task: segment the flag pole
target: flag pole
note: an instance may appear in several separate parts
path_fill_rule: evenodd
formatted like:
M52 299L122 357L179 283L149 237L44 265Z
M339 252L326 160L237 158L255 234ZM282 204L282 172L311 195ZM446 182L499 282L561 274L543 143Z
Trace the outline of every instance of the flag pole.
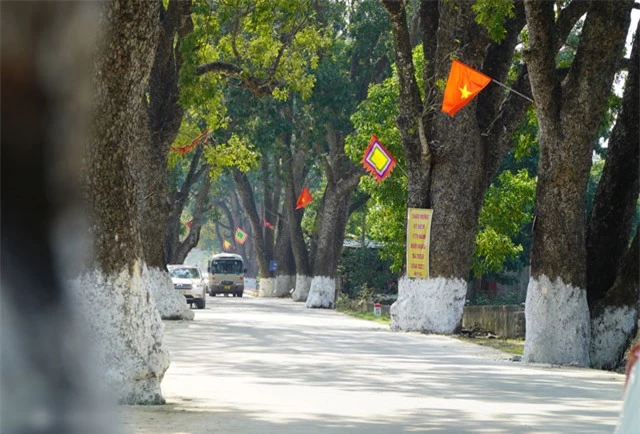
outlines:
M534 104L536 104L534 100L506 85L494 79L492 79L493 82L497 84L523 98L529 101Z

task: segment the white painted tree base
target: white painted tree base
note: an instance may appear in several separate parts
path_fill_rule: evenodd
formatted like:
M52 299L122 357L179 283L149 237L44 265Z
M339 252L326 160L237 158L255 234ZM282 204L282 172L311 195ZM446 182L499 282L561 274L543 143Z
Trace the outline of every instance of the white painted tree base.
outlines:
M286 298L290 297L292 291L295 287L296 279L296 275L277 275L276 278L276 282L274 292L274 297Z
M276 280L275 278L268 278L260 277L258 284L258 297L274 297L274 292L275 288Z
M627 344L633 333L636 325L637 313L636 309L627 306L619 307L610 307L605 308L601 315L591 320L591 338L590 355L591 367L598 369L614 369L620 364Z
M467 290L467 283L462 279L440 278L418 279L402 276L398 282L398 300L390 307L391 321L391 329L395 331L420 331L434 333L451 334L458 328L461 323Z
M99 351L98 357L102 362L102 379L122 404L164 404L160 384L164 374L169 365L169 354L162 344L164 327L152 296L149 291L149 274L145 265L135 262L132 274L126 269L115 275L106 276L98 271L87 273L72 281L72 293L80 309L80 313L89 325L89 332Z
M335 297L336 283L334 278L323 276L315 276L312 280L310 290L306 302L306 308L333 308L335 304Z
M580 366L589 366L590 320L585 290L565 283L559 277L553 282L546 276L542 275L538 278L531 277L528 285L525 310L526 330L526 337L523 361L530 363L544 363Z
M300 302L306 302L310 291L311 283L313 279L311 276L301 275L296 275L295 288L294 292L291 295L293 301Z
M156 306L162 319L173 320L193 320L194 316L194 312L189 307L184 296L181 292L174 289L173 283L169 275L166 271L155 268L149 268L149 285L150 291L154 298Z

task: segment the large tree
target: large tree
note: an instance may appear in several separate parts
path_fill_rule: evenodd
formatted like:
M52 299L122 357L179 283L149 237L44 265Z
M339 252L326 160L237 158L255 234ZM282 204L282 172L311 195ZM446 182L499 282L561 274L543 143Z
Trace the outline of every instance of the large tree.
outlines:
M318 67L316 88L309 104L309 110L314 120L306 135L296 133L296 138L291 140L287 155L298 156L304 139L311 141L311 148L307 147L308 155L315 155L316 163L322 170L323 189L309 242L308 252L302 252L301 231L297 225L292 227L293 250L299 267L293 300L306 300L307 307L333 307L335 300L337 267L343 244L349 213L353 211L351 198L363 173L362 168L349 160L345 150L345 140L353 128L350 118L359 104L366 96L369 85L380 81L388 75L390 62L387 51L389 22L380 6L374 1L366 0L348 3L325 4L318 10L322 20L333 24L337 31L334 43L324 54ZM290 188L297 187L295 194L299 194L301 180L295 175L296 167L286 170L290 180ZM296 217L291 219L294 225L299 223L302 211L295 211L291 200L288 212ZM288 164L293 164L294 158L287 158ZM303 274L308 270L312 275ZM307 268L306 257L309 261Z
M149 278L139 224L138 205L133 173L136 167L133 163L135 149L140 146L147 147L151 139L147 123L144 100L160 27L160 10L162 6L159 1L137 2L114 0L105 5L102 17L105 32L98 45L94 78L95 91L92 133L86 160L87 191L95 257L93 264L76 282L79 297L86 306L93 331L99 339L106 368L107 382L113 385L120 400L130 403L163 403L159 382L168 366L168 354L162 345L162 324L149 290Z
M443 92L441 86L447 78L452 58L456 58L497 80L505 82L512 63L514 50L525 22L522 2L479 2L473 9L468 1L421 1L419 8L419 32L425 66L421 77L416 77L405 2L381 0L391 19L395 44L396 64L399 82L400 108L397 124L401 135L407 165L408 183L407 207L433 209L430 263L430 278L424 279L402 277L399 282L398 300L392 308L392 328L398 330L418 330L452 333L460 323L472 260L477 221L483 195L496 173L504 155L513 144L512 135L522 119L529 104L527 100L504 92L499 86L491 85L481 93L477 100L461 110L452 118L438 111ZM519 72L512 85L521 92L528 93L527 69L519 64Z
M621 108L609 140L606 162L597 189L586 233L587 255L587 297L592 318L591 357L592 366L598 368L615 368L620 362L627 342L637 327L638 275L637 266L639 262L637 240L629 247L629 237L633 215L636 210L639 193L640 116L639 111L640 98L639 75L640 64L639 39L636 27L636 35L633 44Z
M586 292L585 192L598 124L603 114L627 31L633 0L610 2L591 1L588 10L576 55L566 76L556 71L556 47L559 42L560 28L552 2L525 0L529 40L527 59L539 125L540 160L539 165L530 281L527 294L526 311L527 328L524 361L585 365L589 364L590 322Z

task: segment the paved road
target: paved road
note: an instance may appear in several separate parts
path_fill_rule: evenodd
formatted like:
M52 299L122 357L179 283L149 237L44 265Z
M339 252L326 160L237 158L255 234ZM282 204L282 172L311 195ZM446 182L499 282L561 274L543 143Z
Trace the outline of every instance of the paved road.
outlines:
M209 297L206 310L197 312L194 322L166 322L165 339L173 358L163 382L163 391L169 405L152 407L122 407L124 425L136 434L167 433L373 433L612 433L620 407L623 379L620 375L594 370L523 365L512 361L503 353L441 336L430 336L413 333L392 333L384 326L346 316L331 310L308 310L301 304L290 301L247 297L241 298Z

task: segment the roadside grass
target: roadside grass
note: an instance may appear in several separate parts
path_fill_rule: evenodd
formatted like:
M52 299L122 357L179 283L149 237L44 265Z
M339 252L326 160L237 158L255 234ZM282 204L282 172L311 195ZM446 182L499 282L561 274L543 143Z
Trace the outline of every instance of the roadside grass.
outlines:
M524 340L516 339L486 338L488 337L469 337L455 336L458 340L488 347L512 354L522 356L524 348Z
M384 316L377 317L371 312L363 312L350 309L342 307L338 307L336 310L339 312L361 319L372 321L389 325L390 323L390 317Z
M459 336L453 336L453 337L462 341L493 348L504 352L519 356L522 356L524 348L524 339L510 339L492 338L479 336L475 337ZM339 306L336 310L340 312L360 319L378 322L383 324L390 325L390 317L385 315L377 317L371 312L364 312L348 308L349 307Z

